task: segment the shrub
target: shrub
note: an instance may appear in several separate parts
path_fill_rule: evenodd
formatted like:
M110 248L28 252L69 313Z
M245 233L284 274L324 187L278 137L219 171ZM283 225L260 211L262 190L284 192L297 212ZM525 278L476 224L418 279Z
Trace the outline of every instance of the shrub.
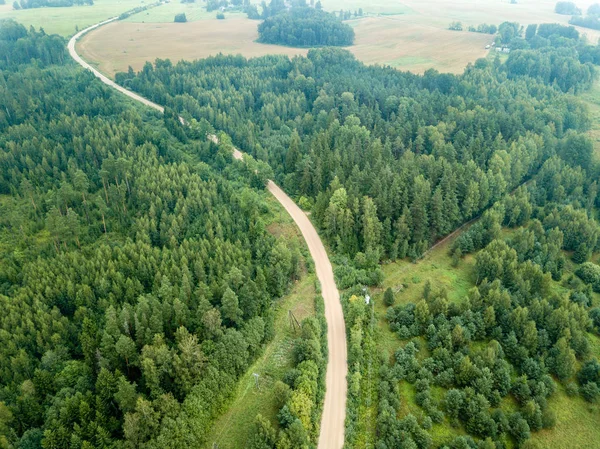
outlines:
M572 2L565 1L561 1L556 4L555 9L555 13L563 15L581 15L582 11Z
M223 20L225 19L225 15L221 12L219 12L218 14L217 12L216 18L219 20Z
M588 382L580 389L581 393L585 400L589 402L596 402L600 394L600 390L598 386L595 382Z
M187 18L185 13L180 13L182 14L177 14L174 19L174 22L177 23L183 23L187 22Z
M581 265L574 273L587 284L591 285L594 291L600 292L600 266L590 262L586 262Z
M384 296L384 304L389 307L393 306L395 302L395 299L394 294L391 288L389 288L385 291Z

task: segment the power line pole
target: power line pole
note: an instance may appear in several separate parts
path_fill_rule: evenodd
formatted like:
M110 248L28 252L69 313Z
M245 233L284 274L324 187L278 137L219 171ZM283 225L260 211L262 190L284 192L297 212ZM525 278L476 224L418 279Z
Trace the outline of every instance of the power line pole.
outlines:
M291 327L296 331L298 328L298 331L301 327L299 322L291 310L289 310L288 314L290 322Z

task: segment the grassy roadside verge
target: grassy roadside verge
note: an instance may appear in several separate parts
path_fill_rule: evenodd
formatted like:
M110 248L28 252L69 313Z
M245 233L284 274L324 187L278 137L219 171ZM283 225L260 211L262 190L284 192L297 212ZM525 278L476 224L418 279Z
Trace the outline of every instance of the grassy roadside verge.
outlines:
M275 424L278 411L277 401L272 388L276 381L282 379L284 375L292 366L293 341L299 335L294 330L290 322L289 311L300 321L314 314L315 275L304 275L302 280L297 283L290 294L283 298L276 304L275 319L275 337L265 348L263 353L240 380L233 400L227 412L220 417L214 424L206 448L212 448L214 442L218 444L219 449L233 449L242 448L248 439L257 414L261 414ZM255 373L259 374L258 389L256 385Z
M294 340L298 338L300 332L292 324L291 312L298 322L315 315L315 302L317 279L311 268L312 263L302 236L291 218L273 197L269 196L264 199L268 205L271 215L267 225L268 231L274 236L285 240L288 246L299 245L307 262L302 277L293 287L289 293L274 304L274 326L275 334L273 340L266 345L263 352L240 380L226 412L215 421L204 448L212 449L215 442L219 449L234 449L243 448L250 437L257 413L266 418L277 428L277 415L280 406L272 387L277 381L282 380L287 371L294 367L293 360ZM254 374L258 374L258 384Z

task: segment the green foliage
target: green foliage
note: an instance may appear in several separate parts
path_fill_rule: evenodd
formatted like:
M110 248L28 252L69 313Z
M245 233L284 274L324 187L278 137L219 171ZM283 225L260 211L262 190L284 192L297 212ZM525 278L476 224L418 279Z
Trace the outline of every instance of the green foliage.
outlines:
M345 46L352 45L354 41L354 31L350 26L343 23L332 14L324 11L306 7L292 8L287 11L279 13L268 18L258 26L259 36L259 42L273 44L285 45L297 47L333 46Z
M174 22L177 23L183 23L187 22L187 18L185 13L182 13L175 15Z
M574 273L586 283L590 284L595 292L600 292L600 266L590 262L586 262L581 265Z
M393 292L391 288L387 288L384 294L384 304L389 307L389 306L393 306L395 302L395 297Z
M555 11L557 14L568 15L581 15L582 12L580 8L577 7L575 3L568 1L558 1L555 6Z
M449 30L458 31L462 31L463 29L462 23L457 21L455 21L450 24L448 28Z
M16 9L27 9L47 7L68 7L78 5L92 5L94 4L93 0L19 0L14 2L13 7Z
M0 373L1 385L0 430L21 447L95 447L99 445L121 447L172 448L202 445L217 414L221 412L240 375L247 369L269 336L268 319L274 299L285 293L298 271L301 256L266 232L263 216L269 209L250 187L256 176L253 169L230 164L231 153L209 141L194 141L169 110L162 118L146 111L142 115L85 71L61 65L64 48L53 54L54 38L4 21L0 28L3 55L0 124L0 188L3 198L0 216L0 303L5 313L0 320ZM31 48L31 55L44 54L38 61L28 64L18 56L23 48Z
M416 261L432 243L483 211L539 171L559 151L569 163L579 163L574 153L586 159L590 145L580 134L588 125L583 106L563 96L555 87L546 85L550 77L533 77L510 65L510 80L505 80L509 65L494 65L482 60L459 76L427 72L423 77L360 64L347 52L336 49L310 50L307 58L263 57L251 61L227 55L174 66L162 60L138 73L117 74L117 80L154 99L228 131L236 145L259 160L268 160L276 178L290 194L311 200L313 220L322 230L331 248L353 260L358 253L378 252L380 258L410 258ZM581 77L580 69L591 75L587 65L573 59L574 75L556 81L566 87L591 78ZM525 221L532 211L521 208L521 200L511 207L511 227ZM519 24L503 25L503 34L515 36L520 30ZM190 87L185 94L174 90L174 81ZM482 230L480 248L493 239L493 233L485 237ZM350 274L342 289L357 282ZM263 98L261 105L246 99ZM554 193L558 187L547 186L547 192ZM549 57L531 49L543 59ZM485 91L474 88L485 84Z

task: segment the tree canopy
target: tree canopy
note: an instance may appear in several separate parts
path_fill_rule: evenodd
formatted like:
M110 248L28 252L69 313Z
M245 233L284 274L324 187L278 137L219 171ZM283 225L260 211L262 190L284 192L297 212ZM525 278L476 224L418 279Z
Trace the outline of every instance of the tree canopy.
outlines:
M332 14L321 10L308 7L296 7L278 13L265 19L259 26L259 42L273 44L285 45L297 47L338 46L348 46L354 43L354 30L348 25L342 22Z

